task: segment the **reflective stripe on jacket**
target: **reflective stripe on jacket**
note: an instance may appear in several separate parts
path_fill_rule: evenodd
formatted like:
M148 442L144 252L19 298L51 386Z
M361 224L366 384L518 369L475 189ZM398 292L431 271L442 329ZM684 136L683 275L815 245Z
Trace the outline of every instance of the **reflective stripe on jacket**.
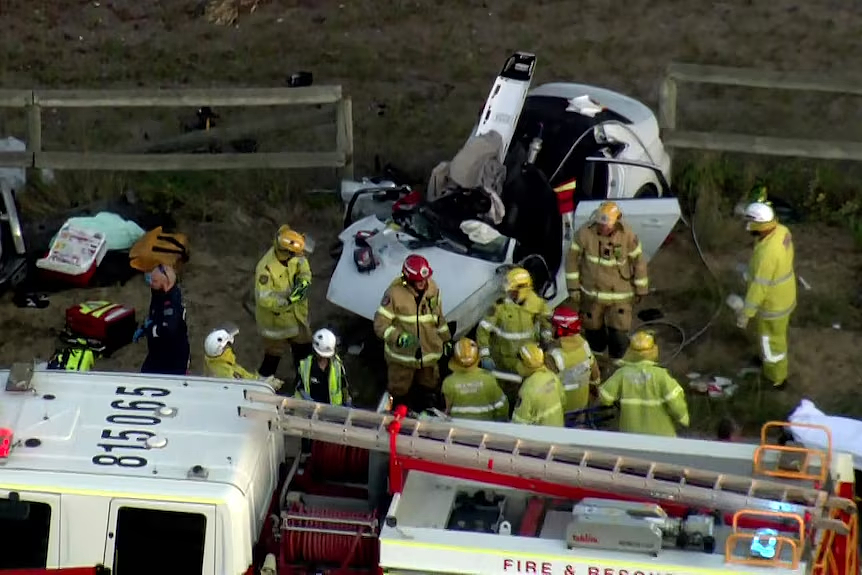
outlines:
M565 393L558 377L552 372L543 366L524 379L519 391L518 402L512 417L512 422L517 423L560 427L564 427L564 419L563 404L565 400Z
M675 423L686 428L689 424L689 415L684 390L668 371L651 361L645 360L630 362L624 360L616 371L598 390L602 403L609 405L620 402L620 431L665 436L676 436Z
M508 417L509 402L494 376L489 372L476 366L466 369L461 367L453 366L453 373L445 378L442 384L442 392L446 400L447 410L452 417L457 418L495 421L505 421Z
M758 316L763 319L776 319L788 316L796 307L796 279L793 266L794 262L794 249L791 233L786 226L779 224L772 232L757 241L749 265L748 273L749 281L745 301L744 313L749 317Z
M387 289L375 314L373 323L375 334L384 341L384 349L387 361L414 368L435 366L442 356L444 343L452 338L442 310L442 303L439 290L434 280L428 280L427 289L420 295L398 277L394 280ZM416 339L413 345L402 349L397 346L398 337L405 332Z
M584 295L606 303L630 301L636 295L647 295L649 290L646 259L643 255L642 245L634 231L621 219L610 236L603 236L598 233L597 226L589 224L582 226L576 233L566 257L566 272L567 288L569 292L580 290Z
M235 352L228 347L219 357L212 357L204 356L205 363L204 370L205 376L222 378L256 380L260 379L256 373L252 373L236 363Z
M337 406L343 404L343 395L342 390L344 369L342 361L337 356L333 356L330 360L328 372L328 381L329 403ZM316 361L316 356L311 355L300 361L299 368L299 381L295 395L297 398L301 398L299 391L300 387L308 396L311 396L310 383L310 378L312 362Z
M546 355L546 366L559 376L566 394L566 402L563 409L567 412L584 409L589 401L589 384L598 383L600 376L599 367L588 343L579 334L559 339L559 347L552 348Z
M279 340L296 337L300 332L300 324L308 326L308 299L305 297L294 303L289 302L290 295L294 288L302 282L310 284L312 275L307 259L302 256L294 256L284 266L275 256L274 249L270 248L257 264L255 284L255 299L256 305L255 316L259 334L265 338Z
M516 303L508 297L500 299L480 322L476 332L476 339L482 357L491 356L500 370L518 372L519 357L518 355L520 347L527 343L550 339L551 333L550 319L552 312L547 303L534 292L530 292L521 304Z

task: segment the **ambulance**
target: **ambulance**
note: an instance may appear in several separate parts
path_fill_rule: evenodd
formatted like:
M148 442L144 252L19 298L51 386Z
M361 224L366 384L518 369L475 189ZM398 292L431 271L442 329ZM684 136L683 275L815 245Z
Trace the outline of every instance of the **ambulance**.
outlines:
M119 373L44 371L20 364L0 374L0 573L237 575L398 574L555 575L856 574L858 541L851 458L846 454L770 444L766 427L761 445L743 445L587 431L475 422L414 419L402 411L390 412L386 396L376 411L329 406L279 396L263 382Z

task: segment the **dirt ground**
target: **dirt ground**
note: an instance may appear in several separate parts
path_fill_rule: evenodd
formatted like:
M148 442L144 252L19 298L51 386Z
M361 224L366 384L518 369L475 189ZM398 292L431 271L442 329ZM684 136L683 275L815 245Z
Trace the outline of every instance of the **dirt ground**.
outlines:
M293 0L262 2L252 15L241 14L235 28L208 24L198 2L139 0L0 0L0 83L4 88L282 86L291 72L312 70L316 84L340 83L353 98L358 175L370 172L376 154L422 180L435 162L451 157L466 135L501 64L516 48L539 54L536 84L553 80L581 81L626 92L655 107L662 70L671 61L809 71L845 71L842 64L862 57L862 11L848 3L777 0L770 2L693 0L686 2L631 0L624 11L605 2L486 0L352 0L348 2ZM200 370L202 337L223 319L238 322L242 331L237 347L241 362L254 369L260 360L259 344L250 315L242 307L256 262L281 219L314 236L312 308L315 326L332 325L351 341L364 335L362 324L343 315L324 300L333 263L327 251L338 229L338 209L320 202L309 209L299 192L305 180L289 173L267 178L268 192L237 200L238 192L215 180L197 208L176 211L182 229L192 236L193 256L183 280L193 344L193 370ZM860 315L853 305L862 257L848 234L813 224L794 225L798 272L813 288L800 291L800 303L791 332L793 387L780 393L759 389L756 381L744 380L736 397L720 401L692 396L691 407L699 426L706 429L725 412L754 427L765 417L781 417L805 395L835 413L862 416L856 397L862 365L857 346ZM841 137L856 138L858 106L837 98L824 105L822 97L733 93L687 88L681 92L681 121L686 127L806 136L829 120ZM656 293L645 301L691 335L707 324L719 300L685 227L681 226L650 268ZM8 295L0 302L0 365L50 355L66 307L83 300L108 299L146 310L147 290L139 278L121 287L58 292L45 310L17 309ZM669 364L683 382L689 371L734 376L755 351L752 337L738 331L725 309L702 335ZM64 120L46 121L46 147L64 143L88 149L107 148L124 139L131 146L140 135L176 132L177 118L100 114L93 124ZM110 180L59 174L57 187L41 190L40 202L59 211L101 194L139 185L130 174ZM727 224L722 241L705 255L724 290L734 288L734 266L747 258L748 240L735 224ZM350 357L353 380L364 402L371 402L379 389L379 358ZM99 362L101 370L138 370L145 351L142 342ZM0 110L0 135L24 136L22 118ZM656 326L668 355L681 339L672 328ZM49 194L66 186L57 200Z

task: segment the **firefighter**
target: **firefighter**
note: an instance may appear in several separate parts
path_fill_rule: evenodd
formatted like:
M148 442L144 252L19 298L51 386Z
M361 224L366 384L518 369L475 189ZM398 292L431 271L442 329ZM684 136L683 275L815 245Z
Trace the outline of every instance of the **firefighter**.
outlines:
M300 361L299 367L299 376L296 388L295 397L307 400L339 406L343 405L348 407L352 407L352 401L349 391L345 368L342 361L336 353L337 340L335 334L330 329L320 329L313 334L312 341L313 353Z
M590 221L578 230L566 258L567 286L571 301L579 307L586 338L594 353L603 353L607 349L609 357L616 360L621 358L626 351L632 320L632 306L648 293L647 267L641 243L635 233L622 218L621 210L615 202L603 202Z
M519 349L527 343L549 342L552 336L550 322L551 311L546 302L534 292L532 278L525 268L515 267L507 273L505 281L506 296L500 299L477 326L477 342L480 348L481 366L490 370L496 369L526 375L519 359Z
M238 329L232 326L226 326L214 330L207 336L204 342L204 358L205 362L204 375L210 377L250 380L263 380L272 385L276 391L284 385L282 381L271 376L265 378L247 370L237 363L233 346L235 336L239 333Z
M443 314L440 292L432 277L432 269L425 257L411 253L403 262L401 275L392 282L385 292L374 317L374 332L383 341L388 374L388 391L393 396L393 406L407 404L407 396L415 382L426 392L409 408L418 413L439 403L437 392L439 381L438 363L444 353L449 351L451 335Z
M599 389L599 396L602 403L606 405L618 404L620 408L620 431L665 436L676 436L675 424L687 428L689 424L689 414L683 389L667 370L657 365L659 350L653 335L645 331L639 331L632 336L628 349L618 369Z
M141 369L142 373L149 373L171 375L187 375L190 359L190 347L186 317L186 311L175 271L171 266L160 264L143 276L151 291L151 299L148 315L143 325L134 333L133 342L146 336L148 347L148 353Z
M312 352L309 322L308 292L313 277L305 255L306 241L304 236L286 225L282 225L275 234L273 245L256 265L255 299L256 303L255 316L258 330L264 341L264 357L258 373L266 378L275 374L283 354L290 348L295 370L298 374L299 362Z
M452 373L443 380L442 389L446 407L446 413L457 418L493 421L507 421L509 413L509 402L493 375L479 366L479 348L474 340L467 338L462 338L454 345L453 356L449 363Z
M552 319L556 344L546 353L545 360L547 367L559 376L566 393L565 412L579 411L587 407L590 397L591 385L596 386L600 383L600 373L598 364L588 344L580 334L581 328L581 321L577 312L565 306L555 309Z
M737 314L737 326L745 330L751 318L756 318L756 329L759 342L763 376L778 390L786 385L788 373L788 329L790 317L796 306L796 280L794 270L794 248L790 231L777 221L773 208L765 202L753 202L745 209L746 229L757 239L748 269L748 283L744 306Z
M545 360L543 350L535 343L527 343L519 351L519 356L527 375L521 385L518 395L518 400L512 416L512 422L517 423L560 427L564 427L564 416L563 405L566 400L565 392L559 378L545 366Z

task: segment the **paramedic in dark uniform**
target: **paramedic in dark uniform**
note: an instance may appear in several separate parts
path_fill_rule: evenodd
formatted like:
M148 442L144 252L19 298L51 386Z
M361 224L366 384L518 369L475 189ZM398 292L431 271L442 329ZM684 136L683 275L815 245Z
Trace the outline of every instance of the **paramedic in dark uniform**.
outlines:
M166 265L160 265L145 275L145 280L151 290L151 299L148 316L144 324L135 335L135 341L145 335L147 339L148 353L141 370L144 373L171 375L185 375L188 370L190 358L190 348L186 318L186 312L174 269Z

